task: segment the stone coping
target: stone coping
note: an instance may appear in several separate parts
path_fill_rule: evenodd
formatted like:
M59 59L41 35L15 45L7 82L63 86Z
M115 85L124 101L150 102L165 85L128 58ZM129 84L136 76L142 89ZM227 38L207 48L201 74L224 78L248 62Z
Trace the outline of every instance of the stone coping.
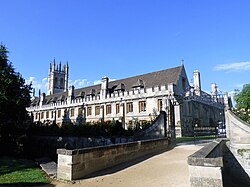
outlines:
M189 165L198 166L217 167L223 167L223 158L221 154L220 145L224 142L228 140L226 139L217 139L202 148L193 154L188 157L188 161L187 161Z
M70 155L68 156L80 154L87 153L100 150L107 150L111 148L121 147L125 147L134 146L136 144L140 145L141 144L146 144L151 142L155 142L159 141L168 140L168 138L161 138L157 139L145 140L140 141L125 143L117 144L113 145L109 145L94 147L79 149L70 150L64 149L57 149L57 154L66 155Z
M231 115L240 122L245 125L249 127L250 127L250 124L249 124L243 120L241 119L230 110L228 110L228 113Z

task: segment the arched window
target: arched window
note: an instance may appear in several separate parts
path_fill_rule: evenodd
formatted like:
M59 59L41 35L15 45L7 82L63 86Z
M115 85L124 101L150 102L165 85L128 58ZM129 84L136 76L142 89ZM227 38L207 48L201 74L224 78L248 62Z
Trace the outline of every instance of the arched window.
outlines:
M58 87L58 79L59 78L55 77L55 82L54 87Z
M64 81L62 77L60 80L60 87L63 88L64 86Z

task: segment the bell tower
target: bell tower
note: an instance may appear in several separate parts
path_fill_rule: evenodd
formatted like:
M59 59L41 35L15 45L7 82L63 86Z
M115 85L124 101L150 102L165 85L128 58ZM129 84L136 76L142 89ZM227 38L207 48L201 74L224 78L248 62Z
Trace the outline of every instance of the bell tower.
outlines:
M57 63L56 65L56 60L54 59L50 64L48 75L48 90L47 95L51 95L53 94L62 92L67 91L68 87L68 75L69 69L68 62L62 67L61 62L59 63L59 67Z

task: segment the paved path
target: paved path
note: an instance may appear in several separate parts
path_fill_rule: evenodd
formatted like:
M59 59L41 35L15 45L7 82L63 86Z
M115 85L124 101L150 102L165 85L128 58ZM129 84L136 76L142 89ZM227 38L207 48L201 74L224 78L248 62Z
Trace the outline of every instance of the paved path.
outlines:
M113 169L108 170L98 176L86 179L76 181L76 184L68 184L56 182L51 183L58 187L65 187L69 186L78 187L82 186L91 187L155 187L188 187L189 185L187 158L189 155L200 149L203 146L201 145L180 144L182 145L177 146L172 150L163 153L152 157L129 167L126 167L117 171Z

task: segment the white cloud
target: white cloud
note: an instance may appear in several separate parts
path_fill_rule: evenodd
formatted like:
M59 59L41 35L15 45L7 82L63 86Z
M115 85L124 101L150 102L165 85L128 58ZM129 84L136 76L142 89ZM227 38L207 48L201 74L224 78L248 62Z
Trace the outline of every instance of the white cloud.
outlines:
M101 80L96 80L95 82L94 80L94 85L101 84Z
M26 80L26 84L28 84L32 83L32 87L35 88L36 95L38 95L38 91L41 90L41 93L44 92L46 93L47 91L47 84L48 86L47 78L43 78L42 81L37 81L35 77L30 77L28 78L30 79Z
M94 85L101 84L101 80L95 80L94 83ZM110 79L109 77L109 82L115 81L117 79Z
M242 89L243 87L246 83L243 83L235 85L236 88Z
M90 85L90 83L91 82L87 81L87 79L79 79L75 80L69 80L69 85L74 85L75 88L80 88L85 87Z
M237 63L233 63L223 64L219 64L216 66L214 68L215 71L232 71L230 72L235 71L233 72L237 71L235 72L244 71L249 71L250 69L250 62L239 62Z

